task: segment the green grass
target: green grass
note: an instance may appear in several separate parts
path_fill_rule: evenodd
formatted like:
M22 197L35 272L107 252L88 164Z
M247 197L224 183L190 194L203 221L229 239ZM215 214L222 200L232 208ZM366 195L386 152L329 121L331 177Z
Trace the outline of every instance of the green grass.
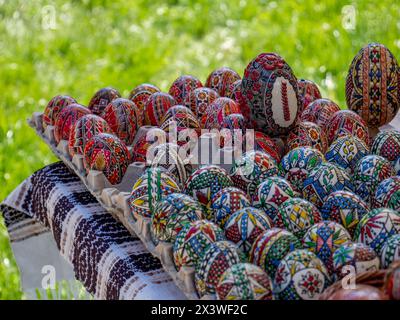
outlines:
M364 44L375 41L384 43L400 59L400 2L387 0L375 1L351 1L356 10L355 30L346 30L342 23L342 10L350 1L268 1L264 0L220 1L213 0L125 1L88 0L84 1L42 1L0 0L0 201L34 171L56 160L47 148L26 124L26 119L35 111L41 111L52 96L61 93L70 94L83 104L87 104L93 93L100 88L111 84L126 97L130 89L143 82L154 83L166 91L171 83L179 74L194 74L204 81L211 70L220 66L230 66L242 74L247 63L260 52L275 51L282 55L292 67L298 78L307 78L317 82L324 96L335 100L344 108L344 81L350 60ZM7 232L1 223L0 232L0 299L17 299L22 297L19 287L19 275L8 242ZM53 2L57 24L54 29L43 29L43 7Z

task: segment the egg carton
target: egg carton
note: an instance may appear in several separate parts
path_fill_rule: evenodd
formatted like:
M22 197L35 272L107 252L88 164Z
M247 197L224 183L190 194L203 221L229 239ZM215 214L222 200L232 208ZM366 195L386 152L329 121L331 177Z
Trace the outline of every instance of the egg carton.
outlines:
M35 112L28 121L28 125L32 127L36 133L50 148L55 155L80 178L83 183L100 204L132 234L141 240L149 252L159 259L164 269L171 277L177 286L185 295L188 299L193 300L199 299L195 286L194 277L194 267L183 267L177 272L173 259L173 244L161 241L155 244L152 239L150 218L131 213L129 202L130 193L135 182L143 173L146 167L144 162L134 162L130 164L124 176L119 184L112 185L101 171L91 170L87 173L84 167L84 160L82 155L75 155L71 157L68 150L68 141L62 139L57 145L54 136L54 126L48 126L44 129L42 123L43 113ZM188 158L194 170L198 167L198 161L201 165L208 164L217 164L229 172L235 159L241 155L241 150L231 147L220 148L220 140L217 134L210 132L201 135L198 141L194 146L192 153L199 156ZM147 126L140 128L142 132L138 132L138 136L151 129ZM217 299L214 295L208 295L201 298L211 300ZM131 153L131 147L127 147Z

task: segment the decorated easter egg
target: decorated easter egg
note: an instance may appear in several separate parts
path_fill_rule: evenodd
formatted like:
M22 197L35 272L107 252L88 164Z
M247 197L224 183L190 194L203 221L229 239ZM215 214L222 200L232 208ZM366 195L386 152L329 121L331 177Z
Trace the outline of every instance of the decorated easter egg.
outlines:
M379 258L373 249L366 245L362 243L347 242L337 248L333 254L333 268L335 275L335 279L342 279L345 275L354 270L356 274L358 274L369 271L378 271L380 268L380 263ZM351 271L350 267L355 268ZM348 266L345 268L343 267Z
M373 142L371 149L371 153L381 156L385 158L390 161L394 161L398 159L400 155L400 132L396 130L385 130L387 131L382 131L377 134Z
M169 133L170 126L174 127L178 131L189 128L200 129L200 124L198 120L191 110L185 106L181 105L176 105L168 109L161 121L160 128Z
M132 151L133 157L133 161L140 162L147 162L147 158L150 158L155 155L151 152L151 148L156 146L160 144L159 137L165 137L165 133L162 129L155 127L151 127L148 131L141 135L139 135L142 131L138 131L138 135L135 139L136 140L133 145Z
M268 216L271 220L275 222L277 218L277 214L279 206L284 202L289 199L296 196L290 184L284 179L280 177L276 176L272 176L265 179L257 188L255 193L253 197L252 205L256 208L262 209Z
M244 154L239 160L234 163L231 170L230 175L235 186L243 190L248 193L251 198L254 194L258 185L268 177L273 176L278 174L278 168L275 161L271 156L266 153L259 151L249 151Z
M185 100L185 104L194 114L199 119L201 119L205 113L208 106L216 100L219 96L217 92L211 89L206 87L201 87L203 88L198 88L192 91L187 96Z
M395 261L400 261L400 233L393 235L389 238L387 240L385 243L382 248L381 255L381 264L382 268L388 268L390 264L394 262Z
M218 241L225 240L224 232L215 224L206 220L197 220L184 227L178 234L175 241L173 249L173 256L175 264L177 270L180 270L182 266L193 267L198 263L204 252L209 245Z
M201 124L203 128L208 129L221 129L222 124L224 120L227 115L232 114L241 113L239 105L233 100L225 97L222 97L215 100L207 107L205 112L201 119Z
M223 228L226 222L230 217L234 213L239 210L251 205L249 196L242 190L234 187L226 187L215 194L211 201L212 205L211 204L213 218L214 222L222 228Z
M163 168L155 167L151 168L148 168L138 179L135 183L132 189L129 201L132 214L150 218L154 212L154 208L157 202L162 200L168 194L180 192L180 189L178 185L174 180Z
M329 119L338 111L340 111L340 107L336 103L329 99L323 98L319 98L312 102L307 106L303 110L300 116L300 121L305 122L305 121L312 122L318 125L323 129L325 129L325 125L329 124Z
M360 159L369 154L369 147L361 140L349 134L345 134L339 137L331 143L325 155L326 160L339 166L344 169L351 174L353 171L356 164Z
M400 213L391 209L385 208L378 208L371 211L361 219L357 227L354 237L354 239L367 245L374 249L376 253L380 254L383 246L387 240L393 235L400 233Z
M345 170L331 163L321 163L320 165L311 170L308 177L304 180L303 185L303 197L309 201L313 203L319 208L321 208L327 197L333 192L341 190L352 191L353 187L350 177Z
M70 133L69 140L69 152L72 158L76 154L83 155L84 151L87 141L97 134L102 133L113 133L113 132L105 120L98 116L92 114L88 114L80 118L75 124L72 129Z
M295 126L293 130L289 132L287 140L287 145L288 151L298 147L303 146L308 146L318 150L324 154L328 146L327 139L325 132L316 124L312 122L300 122Z
M308 147L300 147L289 151L282 159L279 165L280 172L283 177L290 183L294 191L301 193L303 189L303 181L307 178L309 174L312 169L318 166L325 160L323 154L319 151L315 149Z
M384 45L377 43L371 43L362 48L354 58L350 66L346 80L346 100L348 108L359 114L371 128L377 128L391 121L398 111L400 104L400 70L396 59L389 50Z
M344 227L340 224L333 221L322 221L310 227L305 234L302 240L303 247L307 249L316 254L317 257L324 263L328 271L331 276L334 272L333 259L333 253L342 245L347 243L351 243L351 236Z
M318 299L320 294L331 284L331 280L326 268L321 260L311 251L303 249L304 250L296 250L291 252L284 257L280 263L276 272L273 282L273 295L275 299L290 300L314 300Z
M177 104L175 100L171 95L161 92L156 92L150 96L147 100L145 104L144 115L144 123L148 125L159 126L161 123L161 121L168 109Z
M220 300L272 300L272 282L268 275L260 268L252 264L246 263L238 263L227 269L221 277L216 289L217 299Z
M156 203L151 219L151 227L156 238L161 241L174 242L178 233L180 232L183 227L191 223L191 222L199 220L203 218L203 211L201 206L199 203L189 196L181 193L172 193L163 197L161 200Z
M77 103L77 101L73 98L69 96L65 95L57 95L51 99L44 110L42 123L45 130L48 125L54 126L59 113L64 107L73 104Z
M202 297L207 294L214 294L217 286L221 277L225 271L234 265L240 263L245 262L245 256L234 244L228 241L219 241L210 244L201 257L195 269L195 284L197 292L201 298Z
M113 131L127 146L132 144L139 126L138 125L136 106L133 102L127 99L117 98L110 102L110 104L104 109L102 117L104 118L109 125Z
M301 101L301 110L299 111L299 115L301 115L303 110L312 102L316 100L321 98L321 94L317 85L313 82L309 80L302 79L298 79L298 85L299 97Z
M321 207L320 211L324 220L329 220L334 221L343 225L352 237L361 218L369 212L369 208L367 204L358 196L352 192L340 190L331 193L326 199Z
M212 215L211 200L218 192L224 188L233 186L233 183L227 172L222 168L215 165L207 165L201 167L193 172L186 182L185 187L185 193L191 196L196 200L200 202L206 214L206 219L211 219Z
M87 141L84 151L84 163L87 173L90 170L96 170L101 171L111 184L116 184L120 183L131 161L130 154L124 143L116 136L106 133L101 133L94 136Z
M241 84L242 80L240 79L232 83L229 88L230 96L227 96L240 104L241 102Z
M274 278L278 267L281 261L286 255L294 250L302 248L301 243L298 238L288 231L278 228L272 228L261 233L255 240L252 246L249 257L250 262L264 269L271 278Z
M75 103L69 105L62 108L59 113L56 120L55 124L54 133L54 137L57 145L61 140L68 140L72 130L76 122L83 116L91 113L90 110L82 105Z
M241 147L246 138L245 134L246 134L245 120L242 114L228 114L223 120L221 127L220 133L221 143L221 147L226 146L237 146Z
M203 86L200 80L193 76L189 75L182 75L173 82L169 90L169 94L174 98L177 104L182 104L184 103L186 98L191 92L192 91Z
M298 113L298 109L301 108L301 101L298 94L297 84L297 80L290 67L283 58L274 53L262 53L249 63L244 72L244 76L242 80L241 96L242 96L241 106L242 112L250 126L273 137L277 136L284 135L291 131L295 123Z
M276 142L265 134L259 131L255 131L254 134L254 150L265 152L271 156L277 163L279 163L281 159L279 147Z
M311 203L301 198L292 198L287 200L279 207L275 224L276 226L285 228L299 238L302 238L309 227L321 221L322 221L322 216L318 209Z
M182 187L192 172L193 168L188 159L178 145L171 143L164 143L155 147L151 150L155 156L146 160L148 164L153 167L162 167L166 169L169 174L171 174Z
M232 93L230 90L230 85L234 83L235 81L240 80L240 76L232 69L226 67L222 67L215 70L208 76L205 86L210 88L214 90L222 97L230 97Z
M370 140L369 136L368 129L364 121L359 115L352 111L348 110L341 110L334 113L330 118L325 127L329 145L340 136L344 134L349 134L354 136L363 141L366 145L370 146Z
M262 233L272 227L272 223L270 219L265 215L263 211L252 207L247 207L237 211L231 215L225 224L224 229L227 240L231 241L237 245L245 254L248 254L256 238Z
M400 262L394 262L390 267L385 276L384 283L384 292L388 295L390 299L395 300L400 300Z
M159 88L151 84L144 83L144 84L139 85L133 89L132 90L129 95L129 100L130 100L137 106L139 113L138 122L140 128L144 122L144 117L145 105L148 99L153 93L160 92Z
M375 194L372 200L372 208L382 208L384 207L393 209L400 212L400 176L395 176L386 179L381 182L376 189Z
M100 116L102 115L104 110L108 105L110 102L117 98L121 97L120 93L115 89L110 87L106 87L101 89L94 94L89 103L88 107L91 111L93 113Z
M354 169L354 173L352 177L352 182L354 186L354 192L360 196L366 203L370 204L375 194L376 189L381 182L386 179L394 175L394 170L390 162L384 158L380 156L374 155L367 155L358 161Z

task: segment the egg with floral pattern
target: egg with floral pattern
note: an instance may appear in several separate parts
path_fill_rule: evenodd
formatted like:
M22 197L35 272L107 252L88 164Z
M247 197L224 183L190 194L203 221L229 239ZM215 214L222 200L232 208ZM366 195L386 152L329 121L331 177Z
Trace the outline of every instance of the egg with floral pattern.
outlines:
M323 98L319 98L310 103L308 106L306 106L300 116L300 121L307 121L312 122L318 125L323 129L325 129L325 126L329 123L329 119L338 111L340 111L340 107L333 101L329 99Z
M240 76L233 70L227 67L223 67L215 70L208 76L205 86L210 88L214 90L222 97L230 97L232 93L230 90L232 84L238 80L240 80Z
M324 130L316 124L312 122L300 122L295 126L293 130L289 132L287 141L287 145L288 151L298 147L303 146L308 146L318 150L324 154L328 146L327 138Z
M190 92L187 96L184 103L193 113L200 120L206 112L207 107L216 100L219 96L217 92L209 88L205 87L201 87L194 90Z
M300 116L302 112L311 102L321 98L321 94L317 85L313 82L309 80L301 79L299 79L297 83L298 83L299 96L301 100L302 104L302 108L299 112Z
M193 76L189 75L183 75L179 77L178 77L172 84L169 90L169 94L174 98L177 104L182 104L184 103L187 96L194 90L203 86L200 80Z

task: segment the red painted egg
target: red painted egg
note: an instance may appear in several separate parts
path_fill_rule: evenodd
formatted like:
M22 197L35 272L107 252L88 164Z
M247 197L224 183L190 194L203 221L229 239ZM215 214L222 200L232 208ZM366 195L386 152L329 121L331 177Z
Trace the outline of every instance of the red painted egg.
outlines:
M183 75L174 81L169 90L169 94L174 98L177 104L183 104L187 96L194 90L203 86L200 80L190 75Z
M69 96L65 95L57 95L51 99L47 105L43 114L43 127L45 130L48 125L54 126L55 123L59 113L64 107L77 102L75 99Z
M226 67L222 67L213 71L207 78L205 86L210 88L214 90L222 97L230 97L232 93L230 90L230 85L236 81L241 79L238 73L231 69Z
M95 114L101 116L104 110L111 101L122 96L120 94L116 89L110 87L106 87L101 89L94 94L89 103L88 108Z
M161 92L156 92L150 96L145 105L145 124L148 125L159 126L163 117L169 108L177 104L175 100L171 95Z

